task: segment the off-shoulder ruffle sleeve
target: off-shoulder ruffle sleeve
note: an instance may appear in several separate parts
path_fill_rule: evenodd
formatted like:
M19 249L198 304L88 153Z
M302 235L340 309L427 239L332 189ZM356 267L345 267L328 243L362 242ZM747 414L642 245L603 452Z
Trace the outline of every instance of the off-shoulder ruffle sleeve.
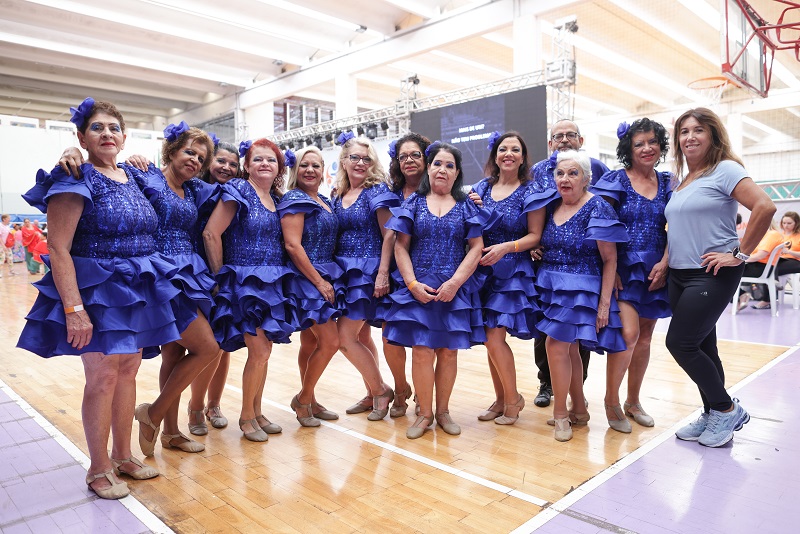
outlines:
M167 186L166 179L159 169L153 163L149 163L147 171L143 171L129 164L123 164L124 168L133 176L139 187L148 200L152 203L159 198Z
M622 181L625 169L607 172L593 185L589 189L593 194L612 199L618 204L622 202L626 194L626 188Z
M472 187L472 191L476 192L482 199L489 186L488 183L488 178L484 178Z
M400 206L400 201L398 197L395 193L391 192L386 184L380 183L369 189L369 205L370 213L374 213L379 209L396 207Z
M84 197L84 214L93 210L93 193L90 182L85 181L86 173L97 172L90 163L85 163L80 166L81 175L77 177L68 174L58 165L49 173L41 169L37 172L36 183L31 189L21 196L27 203L45 213L47 212L47 204L51 196L61 193L73 193Z
M237 178L235 178L222 185L219 200L223 202L231 201L236 202L237 207L236 216L240 221L246 218L248 213L251 208L250 203L244 196L240 188L244 186L244 180Z
M477 207L471 199L468 198L461 202L464 202L465 234L465 238L468 239L481 236L483 232L490 230L497 224L502 221L502 215L493 209L483 208Z
M286 193L277 208L281 218L286 215L302 213L308 216L314 214L323 209L319 204L312 199L305 193L297 188Z
M214 208L221 195L221 184L210 184L196 178L188 182L187 186L193 188L195 195L195 203L198 210L199 217L210 214Z
M522 212L523 214L543 208L547 207L551 203L561 198L556 188L538 189L532 187L529 194L523 200Z
M599 197L594 197L589 201L594 203L587 227L584 240L604 241L611 242L627 242L629 239L625 225L618 220L616 213L612 207L606 201Z

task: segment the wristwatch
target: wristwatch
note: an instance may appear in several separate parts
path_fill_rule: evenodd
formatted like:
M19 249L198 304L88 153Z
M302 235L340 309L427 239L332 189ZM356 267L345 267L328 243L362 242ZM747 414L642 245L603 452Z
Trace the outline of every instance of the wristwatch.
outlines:
M750 256L743 253L741 251L739 247L735 247L732 253L736 258L742 260L742 261L746 261L748 260Z

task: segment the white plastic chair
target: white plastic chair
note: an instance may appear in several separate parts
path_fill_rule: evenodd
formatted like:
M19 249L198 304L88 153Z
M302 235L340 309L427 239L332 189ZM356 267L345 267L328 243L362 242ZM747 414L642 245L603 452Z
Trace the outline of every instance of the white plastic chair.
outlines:
M793 309L800 309L800 273L790 273L792 274L787 274L780 277L782 281L780 286L783 286L783 294L785 299L786 291L786 279L790 280L792 291L792 298L793 296L792 305Z
M768 287L771 316L778 316L778 306L780 301L777 297L777 281L774 276L775 264L785 245L781 243L774 248L770 253L762 273L759 277L749 277L743 276L734 294L732 302L732 315L736 314L738 310L738 302L741 290L741 283L756 284L764 284Z

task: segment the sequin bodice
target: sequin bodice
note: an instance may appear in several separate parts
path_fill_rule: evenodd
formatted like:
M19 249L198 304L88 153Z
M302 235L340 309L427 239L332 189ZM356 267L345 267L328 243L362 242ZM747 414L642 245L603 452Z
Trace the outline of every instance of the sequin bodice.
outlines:
M158 223L156 212L142 193L133 177L128 173L128 181L124 184L111 180L93 168L84 174L84 179L93 193L93 210L83 214L78 224L72 244L71 254L79 257L102 258L124 258L151 255L156 251L154 236Z
M238 196L245 200L248 206L246 211L239 209L239 217L234 220L224 234L223 239L224 264L246 266L271 265L283 265L286 261L279 215L264 206L255 190L248 181L234 177L222 187L235 190ZM272 199L277 207L278 199L273 194Z
M602 274L602 261L595 242L587 237L587 231L591 218L617 220L616 215L612 207L604 200L598 196L593 196L568 220L559 226L554 223L553 217L554 209L559 203L554 203L548 206L545 226L541 240L541 244L544 249L541 265L542 269L572 274L594 275L598 276Z
M372 202L377 196L389 193L388 187L384 184L380 183L362 191L354 202L344 209L341 197L335 197L333 201L333 208L339 224L339 234L336 249L336 255L345 257L372 258L381 256L382 236L378 223L377 217L371 208Z
M326 204L330 212L315 202L310 196L300 189L293 189L285 194L282 201L282 206L297 201L305 204L310 203L314 205L313 209L306 211L303 233L301 243L312 264L332 262L335 248L338 229L338 222L330 202L325 196L319 195L320 199Z
M625 189L625 193L617 207L617 211L621 222L626 226L631 241L624 243L620 243L618 247L619 253L632 252L664 252L666 245L666 219L664 212L669 196L669 186L671 174L667 173L657 173L658 181L658 191L656 197L652 200L642 196L636 192L624 170L616 171L619 182ZM603 179L609 179L608 175Z
M532 190L534 185L530 181L519 186L507 197L497 202L491 196L492 186L487 183L481 196L484 208L493 211L501 216L500 221L483 234L485 246L514 241L527 235L527 218L521 216L525 198ZM512 253L508 255L522 258L529 255L528 251Z
M474 208L470 199L458 202L448 213L440 217L433 215L428 208L426 197L411 195L403 206L412 212L414 224L410 248L412 265L417 272L439 273L448 276L452 276L466 255L466 244L467 228L466 219L475 214L470 212L467 202Z
M532 166L531 173L532 180L540 190L552 189L556 189L556 185L554 177L554 173L556 165L555 159L551 156L550 158L541 161Z

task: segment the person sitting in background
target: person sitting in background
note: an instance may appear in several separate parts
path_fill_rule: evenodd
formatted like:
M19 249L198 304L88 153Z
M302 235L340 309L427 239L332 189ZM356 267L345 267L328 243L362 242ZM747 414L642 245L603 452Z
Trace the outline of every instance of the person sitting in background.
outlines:
M776 277L780 278L782 276L795 273L800 273L800 216L797 212L789 211L782 216L780 226L786 246L780 257L776 270Z
M766 234L759 243L755 250L745 262L743 277L759 277L763 272L769 256L773 249L783 243L784 239L782 233L771 228ZM770 309L769 293L765 284L744 284L743 291L739 298L738 307L739 310L746 308L748 303L751 299L757 301L751 307L755 309Z

